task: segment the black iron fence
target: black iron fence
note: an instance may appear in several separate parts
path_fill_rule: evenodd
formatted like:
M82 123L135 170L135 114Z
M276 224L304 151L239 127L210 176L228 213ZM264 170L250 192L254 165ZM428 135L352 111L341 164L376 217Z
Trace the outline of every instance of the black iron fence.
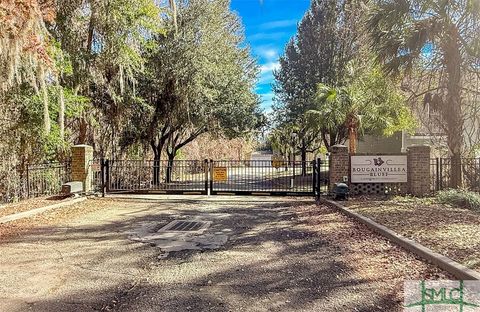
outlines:
M276 195L319 195L327 192L329 180L329 160L301 161L271 160L113 160L95 159L89 162L89 179L92 191L98 193L113 192L143 192L213 194L231 193L238 194L251 194L260 193ZM9 202L34 197L60 194L62 185L72 180L71 167L71 161L59 163L49 163L24 166L23 170L4 162L0 162L0 202Z
M37 165L32 165L28 166L26 174L27 174L27 191L28 197L35 197L47 195L55 195L60 193L62 184L71 181L71 162L65 162L63 163L49 163Z
M26 184L25 182L26 180L25 170L19 170L15 162L8 159L1 159L0 164L0 203L6 203L16 201L27 197Z
M9 164L5 161L0 168L0 202L4 203L16 201L28 198L60 194L62 184L71 180L71 165L70 161L64 162L47 163L39 164L33 164L25 166L23 168Z
M477 192L480 192L480 158L462 158L457 161L451 158L435 158L430 161L431 191L437 191L459 186L465 189ZM455 179L459 179L459 181L455 181Z

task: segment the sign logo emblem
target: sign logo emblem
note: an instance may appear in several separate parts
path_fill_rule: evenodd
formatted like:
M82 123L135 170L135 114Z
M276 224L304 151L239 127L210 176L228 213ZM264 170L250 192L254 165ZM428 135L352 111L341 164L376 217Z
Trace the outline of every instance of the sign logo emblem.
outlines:
M381 157L377 157L379 158L375 158L373 159L375 167L376 166L381 166L384 162Z

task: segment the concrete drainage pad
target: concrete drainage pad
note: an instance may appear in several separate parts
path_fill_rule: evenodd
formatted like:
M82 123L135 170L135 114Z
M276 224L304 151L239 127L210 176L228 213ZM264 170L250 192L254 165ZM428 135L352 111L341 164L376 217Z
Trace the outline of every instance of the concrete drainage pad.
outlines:
M163 254L158 258L168 257L169 252L187 250L201 250L216 249L227 243L228 237L224 232L206 233L206 230L211 226L211 221L189 220L175 220L160 228L158 222L144 222L136 229L129 232L129 239L152 245L161 249Z

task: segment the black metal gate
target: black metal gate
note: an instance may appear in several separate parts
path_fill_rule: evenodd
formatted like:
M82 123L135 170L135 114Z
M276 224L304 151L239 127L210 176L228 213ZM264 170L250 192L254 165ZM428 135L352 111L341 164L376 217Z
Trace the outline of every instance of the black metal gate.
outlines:
M297 162L258 160L176 160L172 161L162 160L100 160L101 170L93 175L94 183L101 186L95 189L110 193L150 193L232 195L295 195L318 196L326 192L328 185L328 161L318 159L314 161Z
M315 167L316 169L314 185L315 185L315 195L318 199L321 195L327 195L329 190L330 176L330 164L328 159L322 159L318 158L315 163Z
M311 161L304 162L300 161L288 162L261 160L235 161L225 161L211 161L210 188L211 194L260 195L314 195L316 192L316 161ZM222 173L217 177L216 172Z
M159 193L182 194L188 193L195 194L207 194L208 162L196 160L176 160L172 161L162 160L104 160L103 164L105 175L104 184L106 192L113 193L123 193L127 192L138 193Z

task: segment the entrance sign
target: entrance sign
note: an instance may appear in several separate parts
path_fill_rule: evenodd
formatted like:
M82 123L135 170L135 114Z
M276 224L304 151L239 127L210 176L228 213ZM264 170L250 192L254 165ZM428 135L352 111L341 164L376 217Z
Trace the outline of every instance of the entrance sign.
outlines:
M213 170L213 181L217 182L222 181L227 181L228 179L228 174L227 167L214 167Z
M403 183L407 182L407 156L405 155L400 156L380 155L372 155L368 156L351 156L351 183Z

